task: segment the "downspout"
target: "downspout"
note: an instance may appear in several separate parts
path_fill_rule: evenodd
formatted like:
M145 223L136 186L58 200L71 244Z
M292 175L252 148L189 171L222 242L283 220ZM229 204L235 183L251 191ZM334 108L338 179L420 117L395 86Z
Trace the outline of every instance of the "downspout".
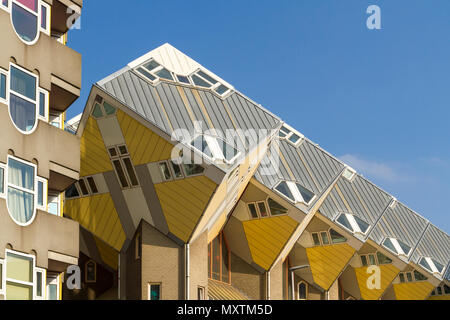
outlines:
M188 242L186 245L185 243L185 300L189 300L190 298L190 246Z
M267 271L266 274L266 300L270 300L270 271Z
M118 300L122 299L121 298L121 290L120 292L121 288L121 264L120 253L119 251L118 258Z
M294 283L295 285L294 276L294 270L289 270L291 274L291 286L292 296L292 300L296 300L295 297L295 292Z

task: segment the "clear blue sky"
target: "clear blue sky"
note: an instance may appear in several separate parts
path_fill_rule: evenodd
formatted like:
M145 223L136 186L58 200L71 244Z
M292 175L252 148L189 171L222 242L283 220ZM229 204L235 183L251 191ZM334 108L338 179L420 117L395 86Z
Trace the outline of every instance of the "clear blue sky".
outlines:
M239 90L281 117L298 130L336 156L343 159L368 178L444 230L450 232L449 206L450 188L450 0L425 1L421 0L372 1L358 0L289 0L165 1L129 0L125 2L116 0L85 0L80 30L70 31L68 45L83 54L83 81L82 96L69 110L69 117L82 111L92 84L124 66L129 62L167 41L232 84ZM382 17L382 30L367 30L366 25L366 8L372 4L380 5Z

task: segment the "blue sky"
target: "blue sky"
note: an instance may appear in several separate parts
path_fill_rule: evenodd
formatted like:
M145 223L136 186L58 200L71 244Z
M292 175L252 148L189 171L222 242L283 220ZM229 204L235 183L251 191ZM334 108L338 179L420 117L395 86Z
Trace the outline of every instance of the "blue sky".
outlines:
M80 30L70 31L68 45L83 54L83 81L82 96L69 110L69 118L82 111L92 84L123 67L129 62L167 41L232 84L239 90L270 110L331 153L347 162L365 176L448 233L450 226L448 199L450 195L450 131L448 123L450 116L450 0L433 0L431 6L428 1L416 0L377 1L353 0L340 1L326 0L272 0L160 1L128 0L124 6L124 1L112 0L85 1ZM366 8L373 3L381 7L382 30L368 30L366 26Z

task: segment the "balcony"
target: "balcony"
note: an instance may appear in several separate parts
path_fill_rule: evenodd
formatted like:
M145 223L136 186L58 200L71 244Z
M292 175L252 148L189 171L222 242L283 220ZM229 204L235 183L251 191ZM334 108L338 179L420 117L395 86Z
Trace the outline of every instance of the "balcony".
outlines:
M83 4L83 0L53 0L52 9L51 19L52 23L52 33L64 34L68 31L67 22L71 15L75 12L79 14L81 13L81 9ZM73 11L68 11L71 13L67 13L69 8L73 8Z

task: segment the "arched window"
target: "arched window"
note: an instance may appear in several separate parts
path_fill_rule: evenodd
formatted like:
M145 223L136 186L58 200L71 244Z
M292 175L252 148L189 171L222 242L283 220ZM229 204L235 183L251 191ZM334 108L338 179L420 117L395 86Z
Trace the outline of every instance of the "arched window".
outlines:
M11 19L14 30L22 41L29 45L36 43L39 37L39 22L40 20L39 15L40 9L39 5L40 1L38 0L12 0L11 7Z
M38 112L37 108L38 104L37 102L38 98L38 77L30 72L11 63L10 68L9 104L9 115L16 128L23 134L31 134L36 129L37 125Z
M298 300L307 300L308 286L305 282L302 281L298 283Z
M36 214L36 207L37 199L36 195L37 191L36 180L36 173L37 169L35 165L12 157L8 155L7 176L7 209L12 219L20 226L26 226L32 223Z

